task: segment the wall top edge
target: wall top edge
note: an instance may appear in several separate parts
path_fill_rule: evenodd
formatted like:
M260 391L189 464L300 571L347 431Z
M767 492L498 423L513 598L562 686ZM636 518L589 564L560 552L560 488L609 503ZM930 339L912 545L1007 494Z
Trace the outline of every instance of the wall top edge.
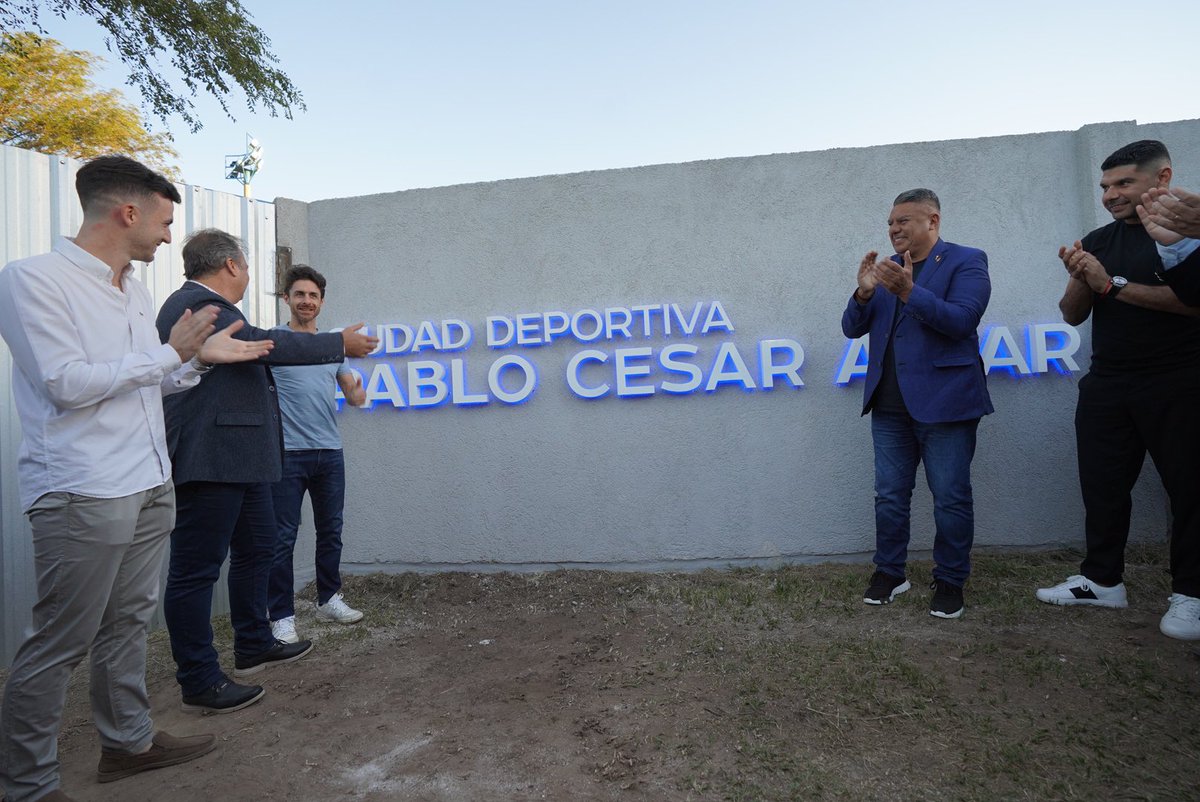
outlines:
M1085 134L1093 130L1115 125L1170 125L1200 121L1200 117L1140 124L1137 120L1124 120L1088 123L1076 129L1015 133L941 140L920 140L874 144L862 146L835 147L806 151L787 151L772 153L718 157L680 162L655 163L561 173L552 173L464 183L411 188L363 195L324 198L308 201L280 196L276 197L273 202L287 201L308 205L442 191L484 186L498 186L556 178L570 178L597 175L609 175L653 168L672 168L697 166L721 162L747 161L815 154L863 152L884 148L909 147L1006 140L1030 137Z

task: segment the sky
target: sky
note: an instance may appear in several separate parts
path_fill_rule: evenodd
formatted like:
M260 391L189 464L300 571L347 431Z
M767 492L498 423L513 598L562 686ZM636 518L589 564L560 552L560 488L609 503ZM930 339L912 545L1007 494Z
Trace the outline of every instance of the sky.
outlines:
M265 161L251 188L256 198L287 197L306 201L521 177L763 154L1076 129L1090 123L1135 120L1142 123L1200 118L1200 1L1125 2L1060 0L993 2L813 2L669 0L427 0L423 2L364 0L242 0L307 105L290 120L250 113L236 90L230 102L231 121L215 101L201 95L195 103L205 128L195 135L178 119L150 123L173 134L184 182L237 193L242 187L224 177L227 155L244 152L248 133L260 140ZM122 63L105 49L102 28L89 18L62 20L45 14L42 25L66 46L106 56L97 85L121 88L126 76ZM141 103L136 89L124 88L131 102Z

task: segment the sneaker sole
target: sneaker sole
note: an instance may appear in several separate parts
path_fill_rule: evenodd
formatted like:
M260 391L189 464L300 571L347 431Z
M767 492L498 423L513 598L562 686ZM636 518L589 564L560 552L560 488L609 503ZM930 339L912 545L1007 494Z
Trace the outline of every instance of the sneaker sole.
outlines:
M270 667L294 662L299 660L309 654L314 649L311 643L308 648L302 652L286 659L273 660L264 662L249 668L242 669L234 667L233 678L238 679L255 675L265 670Z
M1044 603L1061 606L1083 606L1104 607L1116 609L1123 609L1128 607L1128 601L1111 601L1099 599L1081 599L1073 597L1068 598L1064 597L1045 597L1039 591L1036 595L1037 600Z
M907 580L901 584L897 586L886 600L874 599L867 597L863 597L863 602L868 605L879 606L889 604L898 596L911 589L911 582Z
M964 608L960 608L956 611L948 613L940 611L930 610L930 614L931 616L943 619L956 619L961 617L964 611L965 607Z
M181 706L182 711L187 713L203 715L217 715L235 712L251 705L261 700L265 695L265 689L254 696L238 705L226 708L214 708L201 705L191 705L184 702Z
M363 620L364 614L360 611L357 615L346 618L339 618L329 614L323 613L318 609L317 612L317 618L324 621L341 624L353 624Z
M1171 632L1160 623L1160 632L1165 636L1173 639L1190 642L1200 641L1200 630L1180 631Z
M1193 642L1200 641L1200 633L1191 633L1187 634L1183 633L1176 633L1168 632L1160 628L1160 632L1165 636L1169 638L1185 642Z

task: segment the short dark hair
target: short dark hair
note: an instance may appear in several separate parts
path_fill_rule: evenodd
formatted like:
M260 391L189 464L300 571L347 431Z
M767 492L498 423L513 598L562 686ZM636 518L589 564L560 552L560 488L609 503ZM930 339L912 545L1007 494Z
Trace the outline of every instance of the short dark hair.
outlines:
M99 203L113 203L134 198L145 198L157 194L176 203L181 203L181 197L176 187L164 176L136 161L125 156L109 155L93 159L80 168L76 176L76 189L85 215Z
M327 282L322 274L308 265L296 264L287 270L284 276L282 289L280 294L285 297L289 294L295 282L302 280L307 280L316 284L320 291L321 299L325 297L326 286Z
M236 259L240 256L244 256L245 251L238 239L220 229L210 228L197 231L188 236L182 250L185 278L194 279L214 273L222 267L228 259Z
M1166 147L1160 140L1140 140L1121 147L1110 155L1101 165L1102 171L1128 165L1132 165L1139 169L1171 165L1170 155Z
M916 188L900 193L893 202L893 206L899 205L905 203L925 203L931 205L940 212L940 202L937 195L931 190L923 188Z

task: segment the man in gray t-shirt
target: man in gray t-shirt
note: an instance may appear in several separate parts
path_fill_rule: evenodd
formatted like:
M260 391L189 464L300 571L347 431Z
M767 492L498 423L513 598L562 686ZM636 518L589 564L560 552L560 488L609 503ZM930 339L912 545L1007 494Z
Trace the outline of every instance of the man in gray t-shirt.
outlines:
M304 494L308 493L313 511L316 539L317 616L329 620L350 625L362 619L363 613L350 607L342 598L340 570L341 540L345 491L345 473L341 440L336 421L335 385L340 386L347 402L358 407L366 400L360 377L343 363L322 365L282 366L272 368L282 417L285 450L282 479L272 486L278 538L269 578L268 609L274 637L285 642L295 642L293 554ZM285 275L283 296L292 313L286 328L296 331L317 333L316 319L323 304L327 279L311 267L296 264Z

